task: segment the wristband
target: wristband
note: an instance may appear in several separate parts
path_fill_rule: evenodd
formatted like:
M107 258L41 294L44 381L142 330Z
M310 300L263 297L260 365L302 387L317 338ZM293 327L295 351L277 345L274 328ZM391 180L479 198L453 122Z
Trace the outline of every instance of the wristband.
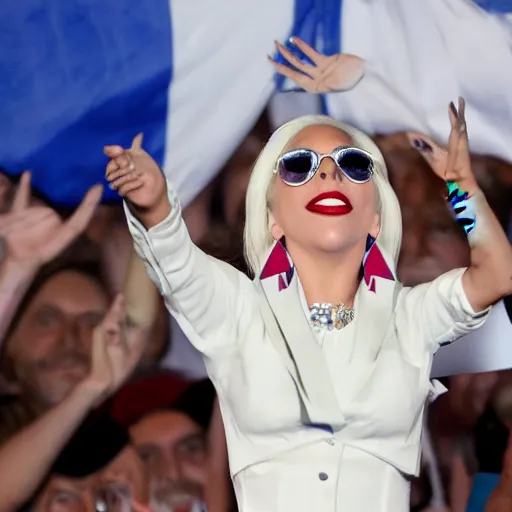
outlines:
M469 236L475 227L476 221L476 202L474 198L469 196L468 192L462 191L456 183L448 180L446 183L448 191L447 199L455 215L456 222L464 229L466 236Z

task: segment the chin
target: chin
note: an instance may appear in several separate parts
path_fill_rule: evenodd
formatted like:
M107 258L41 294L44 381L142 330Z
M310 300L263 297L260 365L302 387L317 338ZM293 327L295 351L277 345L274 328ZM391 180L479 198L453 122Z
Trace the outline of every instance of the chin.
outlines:
M316 239L313 245L320 251L328 253L343 253L349 251L360 244L361 240L357 237L352 236L348 237L343 234L340 237L340 231L327 231L323 230L321 238Z

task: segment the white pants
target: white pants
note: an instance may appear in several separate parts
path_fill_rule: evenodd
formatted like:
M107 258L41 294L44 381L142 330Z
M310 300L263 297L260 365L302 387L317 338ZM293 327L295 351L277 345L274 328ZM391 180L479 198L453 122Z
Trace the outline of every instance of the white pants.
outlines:
M293 450L274 459L253 465L236 474L234 478L234 486L240 512L409 512L410 484L407 478L391 465L365 452L341 444L322 441Z

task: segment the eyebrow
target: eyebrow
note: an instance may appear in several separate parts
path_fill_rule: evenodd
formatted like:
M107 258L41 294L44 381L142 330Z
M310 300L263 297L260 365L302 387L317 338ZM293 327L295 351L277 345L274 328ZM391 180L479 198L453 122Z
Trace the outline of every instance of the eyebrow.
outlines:
M62 481L53 484L50 489L52 493L67 492L82 492L87 490L91 487L91 482L87 481L83 482L71 482Z
M176 439L173 444L178 445L184 444L198 440L206 444L207 440L206 438L206 434L202 432L196 432L194 433L188 434L181 438ZM137 445L137 450L146 449L155 449L159 444L153 441L148 441Z
M197 432L188 435L178 440L177 443L178 444L184 443L197 440L204 442L206 441L206 435L202 432Z
M45 311L50 311L59 313L64 315L68 315L69 313L59 306L52 303L45 302L33 305L32 308L34 312ZM80 317L87 316L93 316L105 317L105 311L98 307L97 309L93 309L87 310L72 316L76 316Z

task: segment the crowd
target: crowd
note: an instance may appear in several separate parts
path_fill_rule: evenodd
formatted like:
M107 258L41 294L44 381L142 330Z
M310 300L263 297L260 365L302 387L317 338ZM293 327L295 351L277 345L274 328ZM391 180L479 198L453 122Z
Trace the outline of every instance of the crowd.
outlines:
M170 319L163 301L134 251L121 205L100 205L101 187L92 187L76 211L59 211L31 190L29 172L13 183L4 173L0 177L0 235L2 260L0 270L0 511L66 512L86 511L223 512L235 511L222 420L213 387L185 338ZM452 376L444 382L450 390L429 407L421 476L412 482L411 511L442 510L465 512L478 479L491 475L500 481L484 509L488 512L512 510L512 371ZM433 174L404 133L375 137L386 159L392 184L400 201L405 226L398 273L405 286L430 281L448 270L468 265L469 252L464 232L455 222L445 200L445 184ZM206 252L247 272L242 255L245 195L252 164L272 131L265 112L217 177L183 212L192 240ZM512 166L489 156L473 156L474 173L500 221L507 228L511 219ZM182 356L189 349L190 359Z

